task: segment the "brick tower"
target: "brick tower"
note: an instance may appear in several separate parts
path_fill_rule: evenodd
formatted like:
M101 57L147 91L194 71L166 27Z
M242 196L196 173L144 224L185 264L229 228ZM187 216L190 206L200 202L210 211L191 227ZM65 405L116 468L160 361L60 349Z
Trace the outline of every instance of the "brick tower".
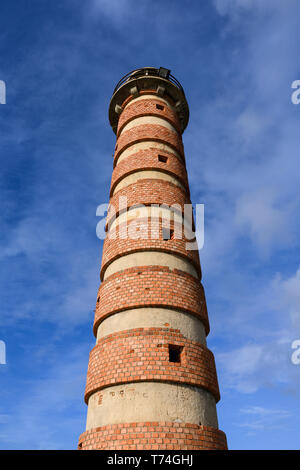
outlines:
M94 331L97 341L90 354L85 395L88 406L86 431L79 438L79 449L175 449L180 450L227 449L226 436L218 427L216 404L220 398L213 353L206 347L206 336L210 332L204 291L201 282L201 271L198 250L187 250L188 236L175 236L182 231L184 204L190 204L189 190L182 139L182 134L188 122L189 113L188 106L182 87L167 69L148 67L129 73L120 81L114 91L109 110L110 123L117 137L110 193L110 203L106 221L106 238L104 242L100 278L102 282L98 292L95 314ZM195 221L190 217L191 231Z

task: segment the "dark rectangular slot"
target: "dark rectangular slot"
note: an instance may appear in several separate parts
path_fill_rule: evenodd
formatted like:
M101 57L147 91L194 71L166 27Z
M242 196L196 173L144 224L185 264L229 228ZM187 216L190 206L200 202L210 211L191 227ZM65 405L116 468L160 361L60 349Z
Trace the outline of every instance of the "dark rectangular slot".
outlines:
M169 240L173 239L174 235L174 230L167 227L163 227L162 230L162 234L163 240Z
M164 106L162 105L156 104L156 108L160 110L164 110Z
M158 155L158 161L165 163L167 163L168 157L162 155Z
M169 344L169 362L177 363L181 363L181 357L182 347L177 345L173 345Z

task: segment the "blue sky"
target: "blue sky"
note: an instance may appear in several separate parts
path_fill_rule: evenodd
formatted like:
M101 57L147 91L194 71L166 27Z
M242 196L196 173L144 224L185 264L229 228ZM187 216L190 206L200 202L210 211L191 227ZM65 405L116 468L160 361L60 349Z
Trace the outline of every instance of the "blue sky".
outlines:
M200 1L60 0L12 0L1 4L0 25L0 79L7 83L7 105L0 105L0 206L0 340L6 341L7 365L0 365L0 449L76 449L78 437L85 427L86 409L83 398L89 351L94 345L92 326L99 277L102 243L96 238L96 207L108 200L115 137L108 123L108 105L115 83L130 70L144 66L168 67L183 85L190 107L190 121L184 139L192 202L205 204L205 243L200 253L211 326L208 344L215 354L222 400L218 404L219 426L226 432L230 449L299 449L300 407L299 403L300 367L291 363L291 342L300 338L299 150L300 138L299 127L300 107L291 103L291 83L300 78L298 39L299 2L295 0L214 0Z

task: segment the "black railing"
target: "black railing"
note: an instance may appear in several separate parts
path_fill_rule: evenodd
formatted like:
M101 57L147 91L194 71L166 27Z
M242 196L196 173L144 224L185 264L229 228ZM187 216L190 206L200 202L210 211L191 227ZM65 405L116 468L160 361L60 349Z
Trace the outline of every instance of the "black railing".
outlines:
M161 76L160 73L160 69L153 68L149 68L145 67L146 68L137 69L130 72L121 78L121 79L117 84L114 90L114 93L126 82L130 81L143 76ZM168 80L172 83L180 90L184 93L183 89L181 85L177 79L172 75L169 72L168 76L167 80Z

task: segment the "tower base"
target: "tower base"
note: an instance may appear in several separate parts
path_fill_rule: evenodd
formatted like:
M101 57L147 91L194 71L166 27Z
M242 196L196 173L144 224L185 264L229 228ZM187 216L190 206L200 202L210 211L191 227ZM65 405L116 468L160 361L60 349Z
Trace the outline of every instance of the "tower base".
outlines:
M220 430L210 427L199 425L185 423L169 422L140 422L138 423L124 423L104 426L92 429L85 432L80 435L78 449L81 450L179 450L227 450L227 444L226 435Z

